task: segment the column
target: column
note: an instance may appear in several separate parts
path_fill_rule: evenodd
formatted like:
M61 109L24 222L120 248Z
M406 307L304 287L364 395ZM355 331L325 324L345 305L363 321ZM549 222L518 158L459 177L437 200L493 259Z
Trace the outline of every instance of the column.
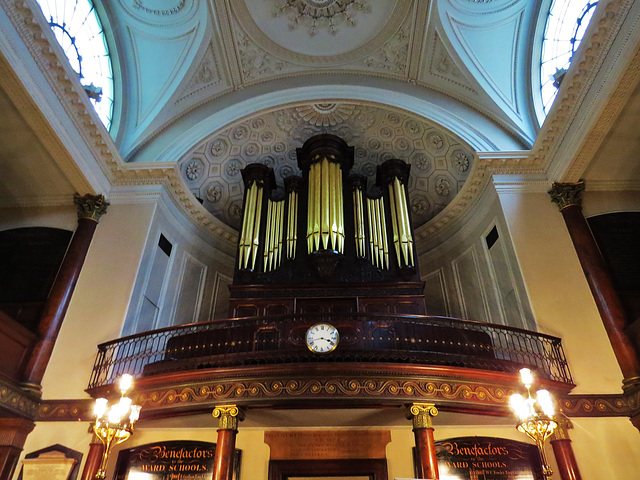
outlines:
M0 418L0 480L7 480L12 478L14 472L28 434L34 429L35 423L31 420L23 418L11 417Z
M640 364L638 357L631 341L624 332L626 321L622 303L614 287L610 274L597 246L587 222L582 213L581 195L585 188L584 181L574 183L554 183L549 193L552 201L558 205L563 216L566 225L595 301L614 352L624 377L623 384L625 391L632 390L640 385Z
M76 194L74 198L74 203L78 208L78 226L75 232L43 310L38 329L39 340L34 347L23 374L23 387L39 393L41 389L40 385L68 307L85 259L99 219L105 213L109 204L101 194L96 196L88 194L83 196Z
M93 434L86 460L80 480L93 480L99 470L104 452L104 444L94 433ZM89 428L92 433L94 428Z
M416 460L418 472L418 478L425 479L439 479L439 476L432 422L432 418L439 414L435 404L427 403L412 403L408 409L407 418L412 419L416 448Z
M221 405L214 408L212 414L214 418L219 418L219 424L214 466L213 480L232 480L234 465L235 443L238 427L238 422L244 420L244 412L236 405Z
M550 442L552 446L558 467L559 473L562 480L582 480L571 444L568 431L573 426L571 422L567 417L557 418L558 426L550 438Z

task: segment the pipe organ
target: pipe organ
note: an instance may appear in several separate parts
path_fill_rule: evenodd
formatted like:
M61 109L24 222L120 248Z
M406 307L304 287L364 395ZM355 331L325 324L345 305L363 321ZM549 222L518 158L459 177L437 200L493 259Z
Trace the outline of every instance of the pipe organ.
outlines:
M401 160L389 160L378 166L376 184L368 194L365 176L349 173L353 166L353 148L336 136L325 134L313 137L297 150L298 162L303 177L293 176L284 179L284 192L277 188L273 171L262 164L248 165L242 172L245 189L242 226L239 238L236 284L348 282L385 282L418 279L416 256L410 219L407 189L410 166Z

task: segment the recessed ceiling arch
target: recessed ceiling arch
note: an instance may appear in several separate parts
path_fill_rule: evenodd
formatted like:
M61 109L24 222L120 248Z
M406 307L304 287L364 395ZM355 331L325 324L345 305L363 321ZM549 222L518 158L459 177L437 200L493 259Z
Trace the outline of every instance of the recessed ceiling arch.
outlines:
M256 112L267 111L293 103L307 102L311 104L333 100L368 102L401 109L424 118L440 126L458 137L476 151L511 151L526 148L507 129L473 109L445 95L429 91L425 96L425 90L410 84L403 84L404 89L398 88L398 81L376 78L367 79L367 85L354 83L354 77L346 76L334 79L336 83L300 86L295 78L264 84L226 96L219 101L204 105L178 120L142 147L130 154L126 160L136 162L174 162L209 134Z

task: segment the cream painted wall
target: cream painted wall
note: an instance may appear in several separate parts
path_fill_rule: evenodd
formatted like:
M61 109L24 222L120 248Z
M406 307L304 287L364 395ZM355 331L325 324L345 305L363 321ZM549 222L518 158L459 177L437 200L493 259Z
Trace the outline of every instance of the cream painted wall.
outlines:
M629 211L640 211L640 192L636 191L585 191L583 194L583 214L587 217L609 213L613 213ZM589 187L588 181L586 186Z
M101 218L89 251L42 383L44 399L67 398L87 398L86 390L99 344L118 337L125 317L150 223L155 208L154 204L110 205L107 214Z
M0 208L0 230L28 227L42 227L57 228L71 231L75 231L77 224L77 209L70 197L68 206L46 207L16 208Z
M639 433L626 418L580 418L573 420L575 427L571 432L572 444L583 480L628 480L636 478L640 468L640 450ZM58 443L82 452L86 456L91 437L87 432L88 423L53 423L40 423L26 441L25 453ZM242 450L241 480L268 480L269 447L264 443L264 428L243 428L241 423L237 439L236 447ZM527 438L513 427L505 423L505 419L497 420L498 425L487 424L487 418L463 415L466 425L438 425L438 417L434 420L436 441L463 436L491 436L527 442ZM172 440L192 440L217 442L216 422L212 417L207 428L138 428L131 439L119 448L130 448L148 443ZM386 449L389 479L413 477L412 448L415 439L409 425L402 427L391 427L391 440ZM547 445L546 452L554 473L552 480L560 480L551 445ZM117 449L110 458L107 479L114 473L117 456Z
M568 233L561 214L546 193L525 193L499 192L500 200L537 324L541 332L560 337L566 354L576 387L573 393L621 393L622 375Z

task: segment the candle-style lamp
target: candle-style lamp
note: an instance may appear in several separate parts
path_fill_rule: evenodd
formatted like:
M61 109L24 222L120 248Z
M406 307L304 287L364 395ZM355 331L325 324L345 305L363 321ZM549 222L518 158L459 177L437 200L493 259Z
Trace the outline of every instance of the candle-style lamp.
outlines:
M104 445L104 451L100 467L95 477L96 479L103 480L106 476L106 468L108 457L112 448L117 445L125 441L132 435L134 425L139 417L141 406L133 404L132 399L125 395L133 388L133 376L126 374L121 377L119 384L121 395L119 402L109 406L107 398L98 398L95 403L94 410L94 414L96 418L93 430L97 437L101 440Z
M538 448L542 464L544 477L550 477L553 472L548 464L544 449L544 442L551 435L558 425L554 417L555 413L554 402L550 393L546 390L538 390L534 398L531 393L531 388L533 384L533 375L530 369L524 368L520 370L521 380L527 390L527 396L525 397L519 394L513 394L510 398L510 405L515 414L518 419L517 429L526 434L535 442Z

